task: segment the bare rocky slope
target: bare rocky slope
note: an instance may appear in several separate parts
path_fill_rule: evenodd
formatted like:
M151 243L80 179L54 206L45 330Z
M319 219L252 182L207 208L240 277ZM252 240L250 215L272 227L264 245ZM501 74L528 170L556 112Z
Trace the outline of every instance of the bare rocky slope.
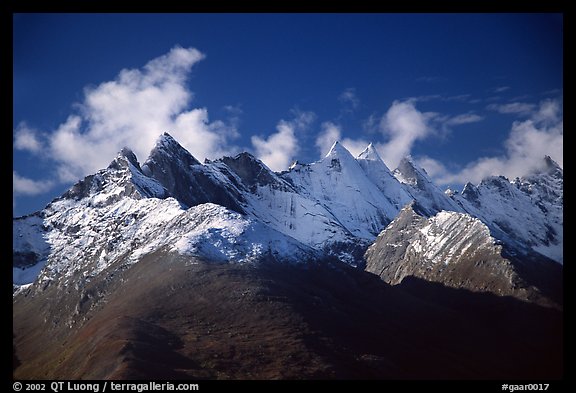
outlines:
M404 208L397 217L378 237L366 252L366 270L376 274L389 284L399 284L407 277L418 277L428 281L437 282L453 288L463 288L477 292L488 292L503 296L513 296L519 299L553 307L561 307L563 300L562 276L563 272L560 265L538 253L518 251L491 236L489 228L479 220L467 214L443 211L429 218L422 214L420 208L415 202Z
M512 298L455 289L413 278L391 287L372 274L340 264L321 263L300 266L263 262L256 266L217 264L160 250L146 256L138 263L111 278L107 270L81 290L72 288L62 291L53 286L38 294L24 294L15 298L13 327L16 364L14 374L15 379L397 379L559 378L563 375L562 313Z

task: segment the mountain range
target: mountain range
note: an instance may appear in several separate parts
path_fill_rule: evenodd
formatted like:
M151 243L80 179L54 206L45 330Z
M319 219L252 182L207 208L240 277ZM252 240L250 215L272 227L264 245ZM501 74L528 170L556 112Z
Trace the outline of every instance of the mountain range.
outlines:
M142 165L129 147L121 150L108 167L82 179L39 212L13 219L13 319L14 377L19 378L193 378L242 379L281 378L447 378L558 377L562 375L563 241L563 170L549 157L544 157L539 170L522 178L487 177L479 185L466 184L461 193L441 190L409 156L391 172L371 144L355 158L337 141L325 157L311 164L294 163L287 171L276 173L248 152L201 163L168 134L162 134Z

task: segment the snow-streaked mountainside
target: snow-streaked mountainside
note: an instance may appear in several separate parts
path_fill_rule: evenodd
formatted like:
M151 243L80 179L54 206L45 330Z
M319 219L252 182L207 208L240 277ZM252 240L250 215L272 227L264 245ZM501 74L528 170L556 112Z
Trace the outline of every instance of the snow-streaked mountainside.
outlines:
M81 275L88 280L110 267L124 269L149 253L160 249L198 257L215 262L256 262L263 259L290 263L335 258L354 266L363 265L363 253L383 229L393 231L395 226L387 226L409 202L416 201L424 220L431 216L441 220L446 211L458 212L459 219L472 224L459 227L460 231L474 232L481 228L492 237L512 244L519 253L540 253L562 263L562 239L563 173L556 163L546 157L546 166L541 172L510 182L503 178L489 178L477 186L468 184L461 194L446 194L433 184L428 175L409 158L404 159L393 173L389 170L371 144L356 159L337 141L324 158L312 164L295 164L287 171L276 174L249 153L200 163L168 134L163 134L141 167L131 149L124 148L107 168L80 181L40 212L14 219L13 244L13 282L16 289L36 281L39 287L56 280L59 285L72 285L71 277ZM443 243L438 243L425 255L446 255ZM475 246L463 237L461 248Z
M401 207L393 200L388 199L384 193L377 187L379 176L372 180L359 163L340 143L336 142L326 156L321 160L313 164L298 166L283 175L291 183L299 194L321 206L331 215L336 222L354 236L361 239L372 240L395 216ZM397 184L389 184L391 196L401 193L401 185Z
M512 296L525 300L550 305L562 303L562 269L560 265L535 252L522 252L507 244L503 243L492 236L489 228L477 218L465 213L442 211L430 217L426 217L425 210L414 201L404 208L396 218L378 237L366 252L366 270L379 276L389 284L400 284L405 277L414 276L430 281L436 281L450 287L463 288L476 292L491 292L500 295Z
M455 203L448 195L440 190L432 181L425 170L417 166L409 155L402 159L393 174L405 187L412 200L416 200L427 215L432 215L442 210L462 212L462 208Z
M480 219L490 227L494 235L502 240L540 253L560 263L563 263L563 170L549 157L545 157L544 162L545 166L540 170L528 176L516 179L510 182L504 177L490 177L485 179L477 186L467 183L461 194L455 194L451 197L468 213Z

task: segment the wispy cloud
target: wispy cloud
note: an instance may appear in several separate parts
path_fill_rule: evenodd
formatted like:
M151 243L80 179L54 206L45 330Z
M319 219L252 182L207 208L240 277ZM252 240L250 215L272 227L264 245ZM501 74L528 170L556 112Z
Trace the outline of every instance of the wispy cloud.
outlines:
M483 101L479 99L474 99L471 94L466 93L466 94L451 95L435 94L424 95L413 97L405 98L404 101L421 102L439 101L442 102L458 102L472 104L477 103Z
M13 171L13 195L25 195L29 196L38 195L44 193L48 191L54 186L54 182L50 181L40 180L35 180L31 179L21 176L15 171Z
M372 113L369 117L362 121L362 129L364 133L369 134L374 134L379 133L380 116L376 113Z
M511 102L513 103L501 104L491 104L487 106L487 109L503 114L529 115L535 108L536 106L535 104L520 102Z
M557 89L552 89L545 91L540 94L544 95L552 95L557 96L562 94L562 89L561 89L555 88Z
M499 86L492 89L492 92L497 93L501 93L507 91L511 89L510 86Z
M419 102L440 101L442 101L446 99L446 97L440 94L430 94L428 95L424 95L412 97L409 97L398 101L409 101L414 103Z
M120 149L125 146L131 147L140 159L146 158L156 139L163 132L169 132L198 159L221 156L230 152L230 142L238 136L235 125L221 121L210 121L206 108L189 109L193 96L186 83L192 67L206 56L194 48L175 47L166 54L152 60L139 69L123 69L114 80L102 83L94 87L85 89L83 101L76 105L77 110L55 129L47 132L33 132L23 124L15 130L14 147L36 153L43 151L46 157L56 163L59 181L65 182L72 181L106 166Z
M545 155L551 156L559 165L563 167L563 132L562 105L559 100L544 100L529 114L530 118L526 120L513 122L510 133L504 144L506 153L501 156L483 157L467 165L463 169L456 171L450 171L440 162L428 157L423 157L419 162L439 184L449 184L470 182L478 183L484 178L491 175L503 175L512 179L516 177L525 175L536 169L540 168L544 163L543 159Z
M305 131L315 119L314 113L310 112L303 112L297 111L294 119L289 121L281 120L276 127L277 132L265 138L260 136L252 136L251 141L257 157L261 160L271 169L275 171L279 171L286 170L292 161L293 162L299 150L297 131Z
M356 139L348 138L342 138L342 134L341 127L331 122L324 122L322 125L322 130L317 137L316 141L316 145L320 153L321 157L325 156L335 141L339 141L353 156L357 156L368 146L369 142L361 138Z
M416 108L416 98L402 101L394 101L385 114L380 117L373 113L364 123L364 129L366 133L371 134L378 132L385 138L384 142L376 142L375 146L387 166L391 168L396 168L401 159L411 153L414 144L431 136L441 136L451 131L455 127L484 120L480 115L470 113L455 115L444 115L434 112L422 112ZM324 122L316 140L316 146L322 156L326 154L334 141L339 140L352 154L358 155L370 142L363 138L343 138L341 126L330 122Z
M343 110L346 112L353 112L360 106L360 101L356 93L355 88L347 88L339 95L338 99L342 104L344 106Z
M29 127L25 122L21 122L18 126L14 132L14 148L19 150L28 151L32 153L39 153L42 149L42 144L39 139L38 135L38 131Z
M331 122L324 122L321 127L322 129L318 135L315 142L316 147L317 147L321 157L325 156L335 141L341 141L341 127Z
M476 114L470 113L467 114L462 114L450 117L447 118L444 123L447 127L461 125L473 123L481 121L485 118Z

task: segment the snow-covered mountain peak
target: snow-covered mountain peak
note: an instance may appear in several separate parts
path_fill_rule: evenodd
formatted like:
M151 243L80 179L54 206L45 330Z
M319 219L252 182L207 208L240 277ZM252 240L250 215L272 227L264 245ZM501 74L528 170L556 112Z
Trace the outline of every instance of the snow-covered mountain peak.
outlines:
M357 157L357 159L361 160L378 161L382 161L381 157L380 156L375 148L371 142Z
M141 171L140 165L136 156L130 148L124 147L119 151L114 159L110 163L106 169L108 170L115 171L127 169L131 169L131 166L138 171Z
M397 212L413 198L406 192L403 185L398 181L380 157L371 143L364 151L359 154L356 160L372 183L374 183L382 193L387 200L394 206Z
M397 168L394 170L393 174L397 180L405 185L407 191L411 196L415 200L426 210L428 215L433 215L442 210L461 212L462 208L456 203L436 185L432 181L424 169L418 166L410 156L406 156L400 162Z
M282 173L281 177L287 180L299 194L307 199L305 205L301 203L295 204L291 202L291 211L298 205L314 208L304 215L321 218L327 224L324 236L334 237L330 234L334 222L351 235L360 239L371 240L397 214L399 207L396 202L392 201L380 190L379 186L364 169L359 161L355 159L347 149L338 142L335 142L327 155L319 161L308 165L303 165L294 170ZM351 240L346 236L346 241Z
M464 186L460 195L466 199L468 201L477 207L479 207L480 202L478 188L473 184L469 182L467 182Z
M168 133L164 133L158 138L154 147L151 151L149 156L142 166L142 169L145 174L149 176L153 176L154 172L168 166L176 164L186 167L192 165L201 165L201 163L195 158L173 138Z
M118 155L120 157L125 157L127 160L129 162L134 166L139 169L140 169L140 165L134 152L128 147L123 147L120 151Z
M540 170L536 170L533 174L547 174L554 177L563 177L563 170L557 162L553 160L550 156L546 155L543 160L544 164L542 168Z
M543 161L543 166L529 174L520 178L515 179L512 183L517 187L523 191L539 200L546 200L553 204L561 206L563 203L563 169L553 160L547 155Z
M205 193L213 191L214 187L209 175L205 173L208 169L197 160L183 147L168 134L164 133L157 141L148 158L142 166L142 172L147 176L154 179L164 186L172 196L182 203L188 206L192 206L210 201L210 198ZM227 203L223 205L231 208L237 210L237 205Z
M332 145L328 152L325 156L325 158L334 157L338 156L340 154L346 154L346 153L350 154L348 150L338 141L335 141Z
M512 191L511 190L513 187L509 180L503 176L488 176L482 180L479 186L480 189L488 189L495 190L501 194L501 195L510 196Z
M477 186L467 183L460 195L454 195L453 199L459 203L465 211L480 219L490 227L496 237L521 248L536 251L560 263L563 261L563 183L562 170L549 160L549 170L518 178L511 182L503 176L491 176L486 178Z
M356 160L351 153L339 141L335 141L328 153L326 155L320 162L325 162L334 163L336 159L343 165L349 165Z
M153 179L149 178L143 174L135 154L128 148L123 148L107 167L99 171L95 174L87 176L75 184L59 198L56 198L54 202L65 199L79 201L89 198L95 205L105 205L122 198L126 197L137 199L153 197L158 198L165 198L167 193L163 186Z
M150 155L146 161L153 159L157 156L167 155L173 157L171 158L181 160L190 165L199 165L200 163L197 159L192 156L188 151L169 134L166 132L161 135L157 139L153 149L151 150Z
M392 174L371 144L355 159L340 142L335 142L326 157L310 164L294 164L289 171L276 173L248 152L201 163L167 133L159 137L147 160L141 167L136 156L129 148L123 148L109 166L82 180L38 214L38 218L14 222L23 239L17 239L14 246L15 264L19 275L36 261L46 261L49 256L65 269L67 257L55 255L64 248L48 248L40 240L48 233L54 238L62 236L75 244L79 253L96 259L96 254L81 248L91 240L105 243L111 235L121 239L120 246L131 250L133 239L116 234L132 227L139 232L138 236L151 240L163 234L161 246L173 243L171 219L189 210L186 220L194 221L194 214L224 215L247 231L278 231L263 244L285 244L287 248L333 256L353 265L361 265L360 254L407 204L422 217L431 217L442 211L465 212L479 219L490 228L492 236L521 248L533 250L562 262L562 169L549 158L546 165L550 169L510 182L504 177L488 177L478 187L468 183L461 194L444 193L410 157L406 157ZM223 245L230 240L229 250L236 249L233 244L234 230L213 227L224 237L218 237L209 230L200 237ZM148 209L166 211L161 220L152 214L146 224L141 212ZM178 232L183 237L191 228L178 224ZM111 222L116 226L106 236L100 229L109 227ZM83 230L95 239L78 235ZM216 223L220 218L214 217L210 223ZM117 226L122 222L126 223L127 228Z
M417 187L422 188L425 183L432 183L432 182L425 170L416 164L411 156L407 156L402 158L398 166L393 173L396 178L402 183Z
M354 173L362 172L356 160L353 156L340 142L336 141L332 146L326 156L316 163L311 164L311 167L319 166L324 167L337 172L346 171L350 176Z

